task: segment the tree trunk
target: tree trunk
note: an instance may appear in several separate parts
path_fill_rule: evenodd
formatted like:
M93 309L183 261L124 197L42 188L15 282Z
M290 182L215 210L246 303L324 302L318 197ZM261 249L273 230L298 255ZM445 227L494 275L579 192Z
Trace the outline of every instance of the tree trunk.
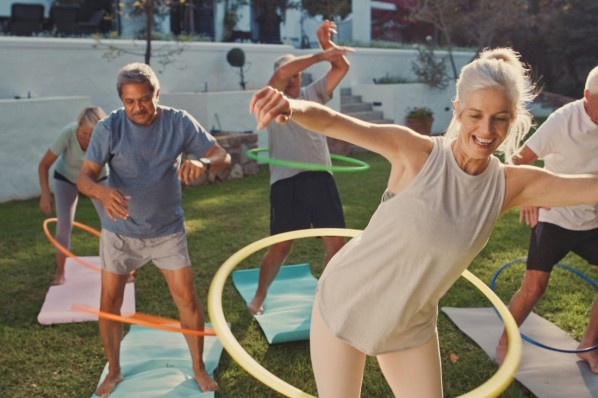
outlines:
M146 5L146 40L145 63L150 66L151 52L151 46L153 26L154 0L147 0Z

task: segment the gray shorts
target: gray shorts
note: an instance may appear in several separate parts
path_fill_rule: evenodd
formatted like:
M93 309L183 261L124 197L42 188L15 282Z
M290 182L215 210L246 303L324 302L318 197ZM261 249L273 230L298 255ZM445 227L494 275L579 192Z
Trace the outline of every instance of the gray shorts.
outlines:
M190 266L191 264L188 252L186 235L184 231L163 237L143 239L121 236L102 228L100 239L100 253L102 268L109 272L121 275L125 275L137 269L151 261L160 269L169 270L175 270Z

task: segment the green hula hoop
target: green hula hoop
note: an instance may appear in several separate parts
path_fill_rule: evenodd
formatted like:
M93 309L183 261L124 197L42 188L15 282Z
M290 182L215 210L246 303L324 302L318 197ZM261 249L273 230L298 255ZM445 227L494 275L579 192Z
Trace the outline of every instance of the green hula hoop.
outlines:
M241 249L226 260L217 271L212 280L209 288L207 304L209 315L212 326L224 348L233 359L250 374L265 385L287 397L296 398L316 398L311 395L286 382L270 372L248 354L232 333L229 327L223 311L222 299L227 278L237 266L241 262L252 254L273 244L289 240L322 236L335 236L354 237L363 231L352 229L322 228L312 228L273 235L254 242ZM464 270L462 276L483 293L496 309L502 318L508 337L509 343L506 355L502 364L494 375L480 386L458 397L459 398L481 398L498 397L512 382L519 367L522 350L522 342L517 325L508 308L496 294L479 279L468 270Z
M366 163L360 160L336 154L331 154L331 159L333 160L345 162L352 165L350 166L342 166L338 165L327 166L319 164L301 162L274 158L264 156L260 156L257 154L264 152L268 152L268 148L257 148L247 151L246 155L253 160L278 166L313 171L351 172L360 172L368 170L371 167Z

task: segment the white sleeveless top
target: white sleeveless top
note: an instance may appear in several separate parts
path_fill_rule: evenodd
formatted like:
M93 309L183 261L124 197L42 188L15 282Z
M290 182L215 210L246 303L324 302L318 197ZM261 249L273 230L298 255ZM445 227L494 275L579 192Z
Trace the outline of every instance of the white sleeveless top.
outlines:
M458 166L449 145L445 145L444 137L435 137L433 150L419 173L406 189L380 204L365 230L343 247L325 268L318 285L317 294L322 317L333 333L359 350L370 355L376 355L416 347L428 341L432 336L436 327L438 301L448 290L486 244L502 207L505 191L504 167L497 158L491 157L488 167L481 175L469 175Z

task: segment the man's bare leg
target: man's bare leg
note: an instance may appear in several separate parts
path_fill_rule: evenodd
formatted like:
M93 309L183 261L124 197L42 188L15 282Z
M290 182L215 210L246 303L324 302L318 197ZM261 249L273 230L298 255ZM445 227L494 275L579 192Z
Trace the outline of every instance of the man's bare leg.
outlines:
M591 310L589 323L580 344L579 343L578 349L590 347L596 345L598 342L598 296L596 296ZM583 353L579 353L578 357L587 363L593 373L598 374L598 354L597 349Z
M103 398L110 395L118 383L123 380L120 365L120 346L123 334L122 323L105 319L100 317L98 321L100 335L108 363L108 373L100 385L96 388L96 395ZM124 291L128 275L119 275L102 270L101 281L101 292L100 311L111 313L119 315L124 296Z
M516 322L519 327L530 314L536 304L543 295L548 284L550 273L542 271L532 270L527 270L524 275L521 287L513 296L509 304L509 310ZM496 362L501 365L508 349L508 340L506 331L503 331L496 348Z
M261 261L258 283L255 295L247 307L249 311L252 315L260 315L263 311L263 304L266 298L268 289L272 282L275 278L279 271L281 266L290 252L292 247L293 241L291 240L274 244L269 247L267 252Z
M192 276L192 271L191 267L185 267L177 270L161 270L168 284L171 294L179 312L181 327L183 328L204 331L204 317L195 293ZM191 354L193 370L195 379L202 392L214 391L218 388L218 384L209 374L206 370L203 356L204 336L198 336L184 335Z
M330 260L344 245L346 241L344 237L332 236L323 236L322 239L325 251L325 256L323 265L326 266Z

